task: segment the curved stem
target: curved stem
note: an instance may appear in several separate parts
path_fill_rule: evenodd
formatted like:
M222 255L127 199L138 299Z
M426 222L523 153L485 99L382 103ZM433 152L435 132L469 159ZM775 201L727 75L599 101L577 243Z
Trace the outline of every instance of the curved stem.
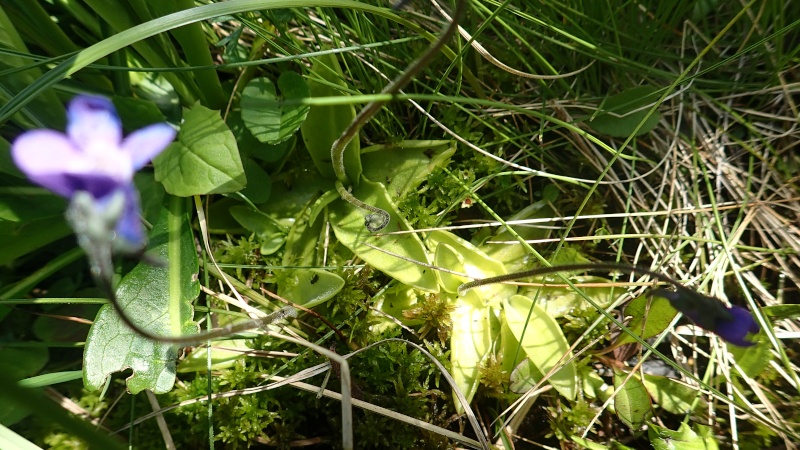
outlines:
M373 212L366 216L364 224L367 229L371 232L376 232L381 230L387 226L390 221L390 216L388 212L378 207L366 203L356 198L352 194L339 180L336 180L335 186L341 198L350 203L362 209Z
M361 110L332 146L331 151L334 172L337 179L337 190L344 200L360 208L365 209L374 213L367 216L365 224L369 231L374 232L381 230L389 223L389 215L386 211L357 200L343 187L345 183L350 184L355 180L349 180L346 173L344 163L344 153L347 146L358 133L365 123L373 117L388 100L377 100L369 103ZM394 96L414 78L424 67L428 65L455 33L458 23L466 12L466 0L457 0L456 8L452 19L429 49L409 65L406 70L384 88L380 93Z

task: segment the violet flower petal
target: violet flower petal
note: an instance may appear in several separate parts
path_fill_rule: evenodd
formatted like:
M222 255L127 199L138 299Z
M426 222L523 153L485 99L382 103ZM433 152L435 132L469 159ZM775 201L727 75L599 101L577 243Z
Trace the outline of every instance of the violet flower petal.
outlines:
M32 130L21 135L12 143L11 154L16 165L31 181L44 187L63 197L70 197L81 187L76 185L74 178L91 174L94 166L66 135L52 130Z
M731 321L718 321L713 331L725 340L735 345L745 347L754 345L754 343L745 339L748 333L758 333L760 328L754 319L752 315L747 309L737 306L732 306L729 310L733 318Z
M118 238L122 239L129 245L136 249L142 246L145 240L144 231L140 219L140 205L138 192L132 184L124 188L125 201L124 204L124 209L115 229Z
M68 116L67 135L78 147L89 153L117 148L122 140L122 126L112 102L105 97L80 95L72 99L68 106Z
M176 131L170 126L164 123L160 123L145 127L132 133L125 138L121 145L121 150L130 156L134 171L140 169L166 148L175 139Z

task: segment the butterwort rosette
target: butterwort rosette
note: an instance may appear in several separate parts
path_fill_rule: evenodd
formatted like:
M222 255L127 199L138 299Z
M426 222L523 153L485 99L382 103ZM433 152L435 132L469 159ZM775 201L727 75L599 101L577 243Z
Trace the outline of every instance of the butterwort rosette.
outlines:
M133 184L134 173L165 149L174 139L176 131L166 123L154 124L138 130L123 138L121 122L111 101L105 97L81 95L74 98L68 105L68 121L66 134L57 131L42 129L29 131L19 136L12 144L12 158L21 171L33 182L71 201L68 218L78 234L95 231L100 233L106 226L115 247L132 251L142 248L145 240L142 226L139 219L140 209L139 196Z
M757 334L760 329L752 315L747 309L737 306L728 307L717 299L703 295L690 289L683 288L676 291L657 289L652 292L653 295L666 298L674 308L682 313L694 322L697 326L716 334L724 340L732 344L743 347L752 346L754 343L746 339L748 334Z

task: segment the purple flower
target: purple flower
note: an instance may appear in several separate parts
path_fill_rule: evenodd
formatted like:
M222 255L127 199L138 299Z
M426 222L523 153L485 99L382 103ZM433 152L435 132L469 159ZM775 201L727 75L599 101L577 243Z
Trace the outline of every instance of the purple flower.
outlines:
M51 130L33 130L22 134L13 142L11 151L14 162L31 181L42 186L63 197L73 200L78 192L88 193L94 201L94 209L101 212L115 196L123 199L122 208L115 208L116 219L115 234L127 245L137 249L144 244L144 234L139 218L139 199L133 183L133 174L167 147L175 136L175 130L166 123L151 125L136 131L123 139L121 122L112 103L104 97L82 95L74 98L68 106L68 122L66 134Z
M757 334L760 329L749 310L735 305L729 308L717 299L706 296L687 288L682 288L677 291L671 291L663 289L655 289L652 294L667 299L675 309L687 316L698 326L717 335L729 343L739 346L746 347L755 344L745 338L750 333Z

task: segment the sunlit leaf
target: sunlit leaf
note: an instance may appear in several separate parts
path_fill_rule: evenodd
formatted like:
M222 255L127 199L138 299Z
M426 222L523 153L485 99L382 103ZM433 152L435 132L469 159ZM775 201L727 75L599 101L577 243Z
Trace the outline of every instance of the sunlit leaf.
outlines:
M660 376L644 374L644 385L656 404L657 404L667 411L676 414L688 414L692 409L693 403L697 409L704 407L706 403L702 398L697 389L689 386L671 378Z
M165 335L185 335L199 332L197 324L192 321L193 311L192 302L199 293L199 284L197 280L198 262L195 245L184 199L168 195L163 211L150 234L148 255L169 264L164 267L141 262L124 277L117 288L116 294L120 303L127 313L144 328L153 333ZM110 374L131 368L134 373L126 380L129 392L136 393L148 388L157 394L171 391L175 378L175 367L178 351L175 345L151 341L137 334L125 325L110 305L105 305L98 314L90 330L84 350L84 384L88 389L96 390L101 388Z
M544 376L535 365L527 358L517 365L511 373L509 390L515 393L522 394L535 387Z
M338 240L370 265L403 283L426 291L439 292L438 280L432 269L417 265L412 261L418 261L428 264L430 263L427 252L418 236L413 233L395 235L371 234L364 225L366 212L342 200L337 200L329 205L331 224ZM398 211L384 187L380 184L363 180L352 194L364 202L386 210L391 216L390 226L384 231L393 231L410 230L411 228ZM380 250L382 249L392 253L388 254Z
M643 383L635 375L628 377L628 374L619 370L614 370L614 384L615 388L623 387L616 394L614 398L614 403L617 415L621 421L630 428L634 432L639 430L651 414L651 400Z
M289 139L300 127L306 118L309 111L308 105L297 104L293 105L283 105L277 101L282 100L295 100L309 97L309 88L302 76L294 72L283 72L278 79L278 87L280 91L280 98L276 92L276 86L267 78L254 78L247 84L242 93L241 106L242 110L241 117L247 127L260 142L274 145Z
M455 141L434 140L432 141L404 141L394 144L375 145L363 149L361 159L365 178L385 184L388 191L394 196L401 198L421 183L436 167L444 165L454 153L456 148Z
M718 444L711 433L706 433L698 434L686 423L682 423L677 432L651 423L648 426L648 436L651 444L655 450L715 450L719 448ZM703 427L698 424L698 428Z
M632 300L625 308L624 313L626 317L632 317L631 321L627 325L630 330L635 333L643 339L648 339L662 333L670 324L678 313L671 305L667 299L660 297L652 297L644 295ZM614 342L613 347L617 347L621 345L636 342L632 335L624 333Z
M484 305L474 292L470 291L463 296L457 299L455 307L451 314L452 326L450 348L450 356L452 367L452 375L457 385L469 403L477 390L480 380L480 367L490 348L491 342L490 309ZM456 401L456 410L459 414L463 413L463 407Z
M336 274L320 269L292 269L283 271L277 274L278 282L278 295L292 302L308 308L312 308L334 297L343 287L345 283L343 279Z
M246 177L236 142L231 132L221 118L218 111L208 109L198 104L184 111L184 121L178 136L178 141L172 144L163 152L153 160L156 180L162 182L167 192L182 197L186 196L236 192L242 189L246 184Z
M506 322L514 336L521 344L527 356L545 376L558 365L559 368L548 378L548 382L560 393L569 399L574 399L577 391L577 376L575 364L571 359L572 353L562 331L554 319L539 306L534 304L530 298L519 295L514 295L504 301L504 311ZM563 356L564 363L559 363Z
M435 255L439 255L438 249L444 244L450 248L440 255L441 261L437 260L437 266L468 275L469 279L444 272L436 272L444 288L450 292L456 292L459 285L472 279L479 279L503 275L507 273L505 266L501 263L489 257L482 251L467 241L449 232L438 230L428 232L426 239L427 246L434 251ZM499 306L500 302L517 291L515 286L500 284L485 285L473 289L481 300L485 302L494 302Z
M556 318L568 315L574 316L587 314L597 311L579 292L567 286L534 286L521 289L519 293L536 299L549 315ZM589 297L600 307L608 306L625 293L625 289L615 285L609 280L601 277L591 276L570 276L569 280L575 284L608 284L608 286L578 287L585 295ZM548 277L534 280L538 282L563 285L563 280L555 277Z
M758 339L755 345L747 347L733 346L728 346L728 350L733 356L739 368L749 377L753 378L759 375L769 366L771 361L774 359L772 350L772 346L768 339ZM731 373L739 373L738 370L734 371L732 369Z
M210 366L211 370L221 370L233 366L236 361L244 357L244 353L251 350L242 339L232 339L228 340L214 341L210 350L211 354ZM196 372L203 372L209 369L208 357L208 347L198 347L193 350L184 358L178 363L177 372L181 373Z

